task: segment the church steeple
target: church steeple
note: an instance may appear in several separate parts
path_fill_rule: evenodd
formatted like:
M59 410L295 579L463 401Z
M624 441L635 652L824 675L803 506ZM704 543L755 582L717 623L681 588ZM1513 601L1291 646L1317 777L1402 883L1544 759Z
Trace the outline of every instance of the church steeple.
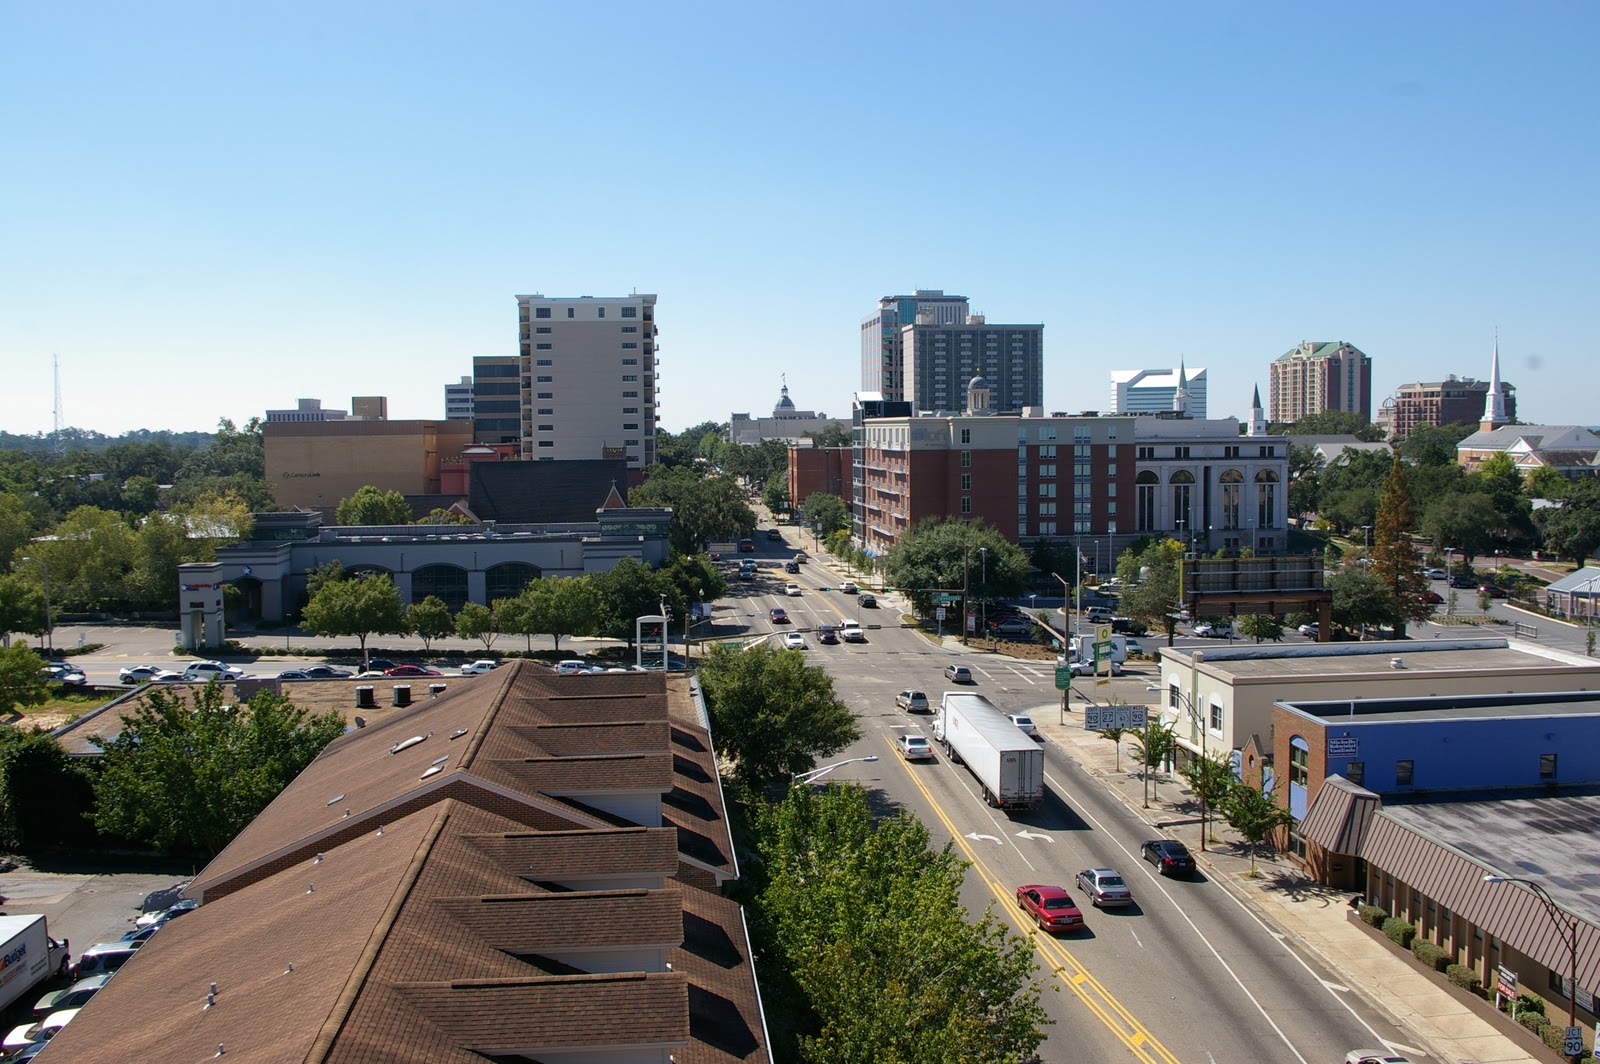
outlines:
M1498 353L1498 337L1496 329L1493 352L1488 394L1480 427L1480 431L1491 431L1509 424L1506 411L1500 376Z
M1253 394L1249 426L1247 434L1251 436L1266 436L1266 422L1259 394L1259 385L1255 385Z
M1187 385L1186 370L1184 360L1180 359L1180 368L1177 386L1174 394L1173 405L1173 411L1180 416L1187 416L1189 396Z

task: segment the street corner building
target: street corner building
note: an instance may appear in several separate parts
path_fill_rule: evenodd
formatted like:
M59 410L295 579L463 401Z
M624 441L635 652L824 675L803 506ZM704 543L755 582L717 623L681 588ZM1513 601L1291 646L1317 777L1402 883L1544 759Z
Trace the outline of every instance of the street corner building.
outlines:
M202 906L154 937L49 1048L62 1059L407 1062L537 1061L541 1064L767 1062L767 1038L742 910L720 891L738 873L702 700L692 678L644 673L560 677L532 663L515 663L339 738L196 878L186 892Z

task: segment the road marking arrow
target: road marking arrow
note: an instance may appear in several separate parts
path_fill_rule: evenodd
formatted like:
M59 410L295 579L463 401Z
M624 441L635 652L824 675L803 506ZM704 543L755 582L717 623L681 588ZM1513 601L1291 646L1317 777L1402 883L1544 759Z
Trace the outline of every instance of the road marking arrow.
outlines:
M1331 991L1336 991L1342 993L1350 993L1349 987L1323 979L1319 980L1324 987Z
M968 833L965 837L974 840L988 840L1000 845L1001 841L997 836L985 834L974 833Z
M1053 837L1047 834L1030 832L1031 831L1024 830L1016 833L1017 838L1038 839L1054 842Z

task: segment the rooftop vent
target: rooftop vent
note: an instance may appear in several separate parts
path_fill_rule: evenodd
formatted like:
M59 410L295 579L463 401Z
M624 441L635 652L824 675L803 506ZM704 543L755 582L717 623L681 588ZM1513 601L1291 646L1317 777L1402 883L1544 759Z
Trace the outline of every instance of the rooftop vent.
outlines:
M1402 657L1392 657L1389 663L1391 669L1398 670L1404 669L1406 667Z

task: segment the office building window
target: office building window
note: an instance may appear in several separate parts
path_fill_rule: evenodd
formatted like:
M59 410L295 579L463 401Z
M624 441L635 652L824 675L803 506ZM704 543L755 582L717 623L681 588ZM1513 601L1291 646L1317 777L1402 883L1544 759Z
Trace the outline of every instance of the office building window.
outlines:
M637 326L630 326L622 326L621 330L623 334L637 333Z
M553 399L553 393L549 392L539 392L536 396L537 399L544 400L549 400Z
M960 466L963 468L970 468L972 465L972 451L960 451Z
M552 343L546 342L535 344L536 350L552 350L553 347Z
M621 345L622 349L629 350L638 348L637 342L623 342Z
M539 326L534 330L538 334L550 334L552 330L550 326Z
M1056 533L1056 522L1052 521L1041 521L1039 524L1038 534L1042 536L1054 536Z
M972 501L970 497L963 497L960 501L960 513L969 515L972 511Z
M536 413L541 416L549 416L553 415L553 408L538 408Z
M621 308L621 316L624 318L637 318L637 307L631 306L625 306Z
M1557 778L1557 754L1540 754L1539 765L1539 776L1540 780L1552 781Z
M550 448L554 446L554 441L550 440L541 440L537 442L537 446L541 448Z
M555 430L553 424L538 424L536 430L546 432Z
M1148 460L1154 460L1155 456L1155 448L1152 446L1140 446L1136 448L1136 458L1141 461Z
M1177 459L1190 459L1190 446L1175 446L1173 457Z
M1106 447L1106 458L1113 460L1116 458L1117 444L1108 444Z
M1136 526L1139 531L1152 531L1156 529L1158 477L1154 472L1145 471L1138 474L1136 480Z
M622 380L627 383L635 383L639 380L638 375L634 374L632 375L623 375Z
M1396 768L1395 773L1397 786L1412 786L1414 779L1414 760L1410 759L1396 760Z
M635 357L621 359L624 366L634 366L638 365L638 359Z
M623 398L638 398L638 391L625 391L621 394Z
M971 443L971 428L962 428L960 431L960 442L964 445Z
M550 318L552 315L552 308L546 307L539 307L535 309L535 317L540 318Z
M1053 460L1057 458L1057 449L1055 445L1043 445L1038 448L1038 457L1042 460Z
M964 491L970 491L972 486L972 474L968 473L963 473L960 477L960 488Z
M1057 504L1053 502L1042 502L1038 504L1038 515L1041 517L1055 517L1057 513Z
M1223 457L1227 459L1236 459L1240 458L1240 454L1241 448L1238 446L1230 445L1224 447L1224 453Z
M536 366L553 366L553 359L540 359L536 360Z
M575 308L569 307L567 309L567 317L570 319L575 318Z
M633 407L625 407L622 412L626 415L637 415L639 412L639 408Z
M1350 782L1358 786L1364 786L1364 762L1358 761L1353 761L1348 763L1345 770L1344 775Z
M553 375L539 375L536 379L537 383L553 383Z
M632 430L638 430L640 424L636 423L624 423L624 427L625 431Z

